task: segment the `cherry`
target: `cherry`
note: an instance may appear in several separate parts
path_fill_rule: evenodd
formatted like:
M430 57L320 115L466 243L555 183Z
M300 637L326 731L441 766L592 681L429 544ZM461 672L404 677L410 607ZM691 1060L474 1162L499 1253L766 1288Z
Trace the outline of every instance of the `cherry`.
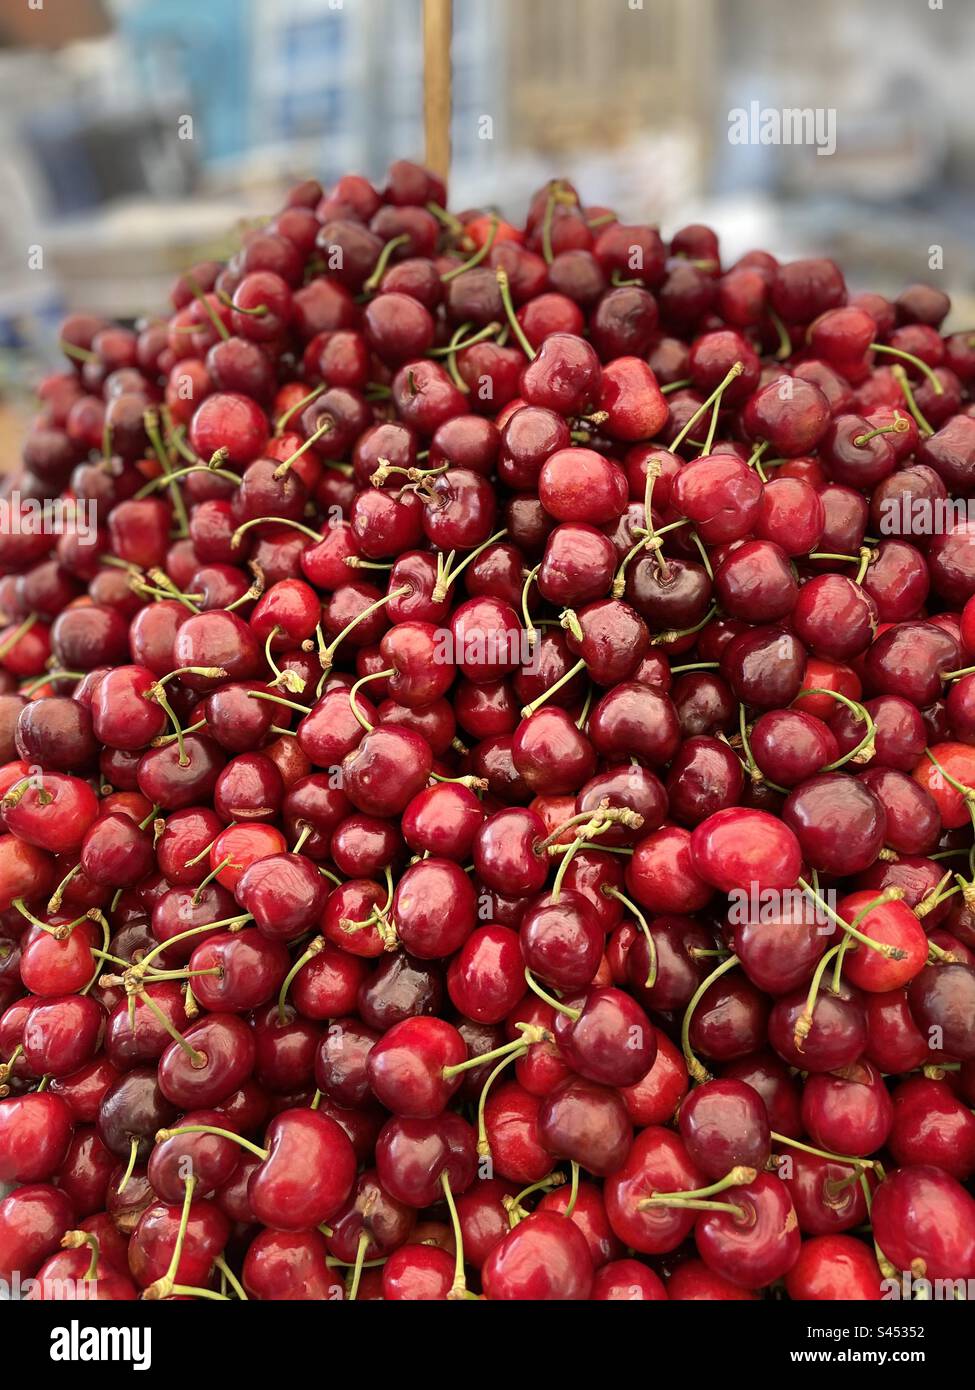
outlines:
M960 1181L965 1181L975 1169L975 1116L957 1097L946 1082L925 1077L914 1077L903 1081L894 1091L892 1099L892 1120L888 1143L896 1163L902 1167L933 1164L949 1173Z
M172 1206L156 1201L142 1213L129 1245L129 1267L135 1283L145 1291L144 1296L166 1297L174 1289L206 1287L213 1262L225 1246L230 1230L229 1220L211 1201L191 1201ZM183 1225L184 1210L189 1216Z
M538 1115L538 1133L540 1141L549 1152L559 1157L569 1158L595 1175L602 1176L615 1172L625 1160L632 1141L632 1132L626 1108L618 1092L581 1077L570 1077L543 1099Z
M814 868L841 876L847 876L864 870L872 864L884 842L886 818L882 803L864 783L836 772L819 774L802 783L791 793L783 809L783 822L794 832L803 855Z
M778 1175L788 1190L796 1212L800 1229L804 1234L825 1235L852 1230L863 1222L867 1215L866 1197L855 1166L788 1146L778 1160Z
M882 1147L890 1131L893 1117L893 1106L880 1074L869 1062L860 1061L846 1073L810 1077L803 1093L802 1110L803 1122L814 1143L829 1151L864 1156Z
M490 1300L523 1300L568 1301L588 1298L592 1288L593 1270L586 1239L576 1224L562 1215L548 1211L538 1211L523 1220L490 1252L482 1268L482 1283L485 1295Z
M433 1118L441 1112L460 1083L455 1067L467 1060L467 1049L457 1030L443 1020L428 1018L407 1018L393 1026L370 1052L368 1063L369 1081L378 1099L396 1114L422 1119Z
M641 1253L662 1254L677 1248L694 1228L696 1214L693 1209L646 1203L646 1199L655 1195L695 1190L703 1185L703 1175L693 1162L679 1136L658 1126L648 1126L638 1134L623 1165L606 1180L604 1198L610 1225L619 1239Z
M50 1177L62 1166L72 1135L73 1118L66 1102L56 1095L30 1093L20 1097L11 1097L0 1101L0 1180L7 1182L34 1183Z
M300 854L269 854L254 861L245 869L235 887L235 895L242 908L253 916L258 929L270 937L286 941L293 940L318 923L328 894L327 885L312 862Z
M882 1299L880 1270L874 1256L863 1243L849 1236L837 1235L821 1235L803 1244L796 1262L786 1276L786 1288L790 1298L796 1301L827 1301L842 1300L875 1301Z
M338 1124L326 1115L313 1110L287 1109L273 1119L266 1132L267 1149L264 1160L252 1173L248 1185L248 1197L254 1214L263 1224L284 1230L297 1231L315 1227L337 1213L348 1199L355 1180L356 1161L351 1142Z
M711 1081L695 1089L681 1106L679 1117L680 1132L691 1158L709 1178L722 1178L737 1165L760 1170L766 1165L770 1150L770 1136L768 1115L760 1096L749 1086L740 1081L730 1079Z
M474 1179L476 1160L474 1130L455 1112L447 1111L437 1117L424 1119L394 1116L384 1124L376 1144L377 1177L394 1200L412 1208L419 1209L432 1205L443 1196L447 1184L452 1193L461 1194L469 1189Z
M920 1030L933 1042L950 1056L966 1061L974 1055L968 1022L975 992L975 970L964 963L947 962L923 968L913 979L908 989L908 999L911 1013Z
M768 1022L769 1041L782 1058L791 1065L817 1072L833 1071L854 1064L863 1052L867 1041L866 1019L857 993L850 987L842 986L840 992L821 989L809 1011L807 991L802 990L782 996L772 1007Z
M299 1232L262 1230L248 1247L243 1266L243 1281L249 1296L262 1300L284 1299L306 1301L319 1301L342 1298L344 1294L342 1283L326 1264L327 1248L324 1236L316 1230Z
M0 1200L0 1276L10 1282L18 1272L21 1278L32 1278L45 1262L59 1247L62 1237L74 1218L70 1199L56 1187L43 1183L27 1183Z
M900 1168L886 1177L875 1192L871 1212L875 1239L882 1252L898 1271L908 1272L915 1278L940 1279L970 1278L975 1264L975 1201L955 1179L939 1168L927 1164Z
M523 996L524 990L523 962L518 934L501 925L488 925L474 929L449 964L446 981L448 993L453 1004L465 1017L481 1023L501 1023Z
M235 1015L215 1013L188 1027L180 1041L173 1041L162 1055L159 1064L159 1089L172 1104L186 1108L211 1107L225 1100L251 1075L256 1058L256 1044L250 1028Z
M552 1168L552 1154L542 1145L539 1129L540 1098L532 1094L516 1081L495 1085L489 1093L484 1112L484 1125L488 1149L497 1175L520 1184L532 1184L544 1178Z
M400 879L393 899L392 910L398 936L407 950L422 960L449 956L462 946L475 926L476 895L468 877L451 859L427 859L408 868Z
M695 1240L701 1257L714 1272L742 1287L759 1287L786 1274L798 1258L801 1242L794 1211L786 1186L773 1175L762 1173L752 1182L734 1189L728 1200L729 1211L705 1211L695 1226Z

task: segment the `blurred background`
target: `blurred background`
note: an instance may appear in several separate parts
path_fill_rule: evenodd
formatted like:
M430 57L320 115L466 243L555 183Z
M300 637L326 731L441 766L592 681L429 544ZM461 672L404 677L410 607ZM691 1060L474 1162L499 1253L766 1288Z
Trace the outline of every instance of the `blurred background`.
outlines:
M586 0L454 0L453 206L496 204L511 215L522 213L531 191L555 173L576 180L586 202L615 205L628 219L657 221L664 234L691 220L708 220L718 229L726 261L760 244L785 257L816 251L838 257L852 286L894 291L906 282L927 278L955 296L954 328L975 322L975 129L971 100L975 5L969 0ZM56 361L56 323L65 310L88 309L130 320L161 306L174 273L194 260L231 250L240 220L271 212L288 182L311 174L327 181L352 170L379 180L392 157L422 157L421 0L0 0L0 411L7 423L43 366ZM729 142L729 112L756 107L835 110L836 153L818 155L815 146Z

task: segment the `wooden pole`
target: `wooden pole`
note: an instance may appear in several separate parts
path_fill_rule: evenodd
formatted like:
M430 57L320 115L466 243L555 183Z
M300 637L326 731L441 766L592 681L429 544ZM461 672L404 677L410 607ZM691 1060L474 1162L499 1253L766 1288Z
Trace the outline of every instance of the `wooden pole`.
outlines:
M447 178L450 164L451 72L452 0L423 0L424 95L425 145L425 161L428 167L443 179Z

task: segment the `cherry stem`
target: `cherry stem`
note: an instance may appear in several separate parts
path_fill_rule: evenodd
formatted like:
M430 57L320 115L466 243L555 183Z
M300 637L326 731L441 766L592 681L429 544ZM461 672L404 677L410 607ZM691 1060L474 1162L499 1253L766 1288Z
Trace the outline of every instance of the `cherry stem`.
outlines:
M136 1160L141 1140L133 1137L130 1141L130 1149L127 1164L118 1188L120 1194L124 1191L133 1174L136 1164Z
M287 1009L286 1004L288 992L295 978L302 968L315 958L322 950L326 944L324 937L318 936L311 941L306 949L295 961L283 980L278 997L278 1021L283 1028L287 1022Z
M84 678L84 673L57 669L35 678L20 687L19 693L25 696L29 696L47 684L62 680L78 681Z
M909 362L928 379L936 395L941 396L944 390L942 383L930 366L919 357L906 351L882 344L873 342L868 346L873 351L894 356L902 360Z
M60 909L64 893L72 880L81 870L81 864L79 860L65 875L56 887L47 903L47 911L52 914L57 913Z
M500 225L500 218L495 214L491 220L491 224L489 233L481 247L473 253L470 258L454 267L441 275L441 282L448 282L480 264L490 253L494 245Z
M721 1179L708 1186L693 1190L670 1192L652 1193L650 1197L641 1200L638 1204L639 1210L648 1210L654 1207L670 1205L674 1199L684 1202L691 1200L697 1201L715 1196L733 1187L743 1186L754 1182L758 1176L757 1169L739 1164L734 1167Z
M530 361L534 359L537 354L524 332L521 324L517 317L511 295L509 279L505 270L499 267L496 272L496 277L506 315L512 331L523 351Z
M231 548L237 548L240 544L243 535L254 526L259 525L271 524L289 527L296 530L305 535L317 544L321 542L324 538L322 534L313 530L302 523L285 517L271 516L261 516L249 520L238 527L231 537Z
M365 1254L371 1239L369 1232L364 1229L359 1234L353 1267L348 1288L347 1301L356 1301L365 1259Z
M529 1185L514 1196L507 1196L502 1199L502 1204L508 1213L509 1225L513 1228L529 1214L523 1208L524 1201L539 1191L547 1192L555 1189L565 1184L565 1176L560 1170L554 1170L544 1177Z
M449 1212L455 1240L455 1270L453 1283L447 1295L448 1301L467 1298L467 1290L464 1269L464 1250L462 1229L451 1188L448 1172L446 1168L440 1173L440 1180L446 1204Z
M658 969L658 960L656 946L651 930L645 916L639 907L629 898L622 893L614 885L605 885L603 889L604 895L614 898L621 902L636 919L647 941L649 960L648 974L643 986L648 989L652 989L656 981Z
M334 421L328 416L302 444L297 450L279 464L271 476L276 480L281 480L287 475L294 463L310 449L321 436L334 430Z
M727 388L744 370L744 364L738 360L732 367L719 385L686 422L676 437L669 445L670 452L674 453L698 421L711 409L715 407L703 454L707 453L713 438L721 397Z
M26 906L22 898L17 898L10 904L15 910L35 927L53 936L56 940L63 941L70 935L71 928L66 924L56 926L42 921L33 914Z
M150 407L143 412L143 424L151 446L164 476L166 477L174 512L176 516L181 537L186 537L189 533L189 523L185 503L178 483L172 479L173 470L168 451L159 431L159 416L157 411ZM224 336L229 336L224 329Z
M358 704L356 697L360 689L369 682L388 678L396 674L394 667L385 670L366 675L358 679L349 690L350 707L354 716L366 733L371 733L374 727L366 718Z
M32 629L39 620L39 614L33 612L0 643L0 660L4 659L20 640L24 636Z
M522 718L529 718L561 688L568 684L573 678L587 669L585 661L580 659L576 664L567 671L551 686L533 701L521 709Z
M558 1012L562 1013L574 1021L578 1020L581 1016L581 1011L566 1005L549 993L537 982L529 968L525 967L524 973L526 982L531 990L541 999Z
M147 483L134 494L134 500L141 500L162 487L167 486L187 476L200 472L213 476L218 476L239 486L241 479L239 475L211 464L196 463L167 474L163 474Z
M275 436L282 435L289 421L297 414L303 410L323 393L326 388L324 384L320 384L288 408L277 420L274 427Z
M921 411L918 405L905 370L898 362L891 369L892 374L897 382L904 397L907 408L917 425L919 430L926 438L934 434L934 430Z
M693 379L689 378L685 378L668 383L660 387L661 394L666 395L693 386Z
M268 683L272 686L281 685L292 694L299 694L304 692L307 683L297 672L290 670L281 670L275 662L272 652L272 645L276 636L281 635L287 637L285 630L279 625L275 624L268 633L265 643L264 650L267 663L273 673L274 679Z
M450 1080L455 1076L502 1058L506 1058L515 1051L524 1050L526 1043L532 1044L546 1039L547 1031L536 1025L521 1023L516 1026L521 1034L518 1038L485 1053L470 1057L464 1062L443 1067L442 1074L444 1080Z
M861 932L852 924L846 921L835 912L824 898L804 878L798 878L798 884L826 914L829 918L860 943L879 952L885 959L896 960L906 959L906 952L888 944L879 942ZM891 901L897 894L892 894Z
M197 1181L193 1175L186 1179L183 1204L180 1222L174 1247L166 1274L145 1289L142 1295L143 1299L153 1301L168 1297L175 1290L175 1278L184 1246L193 1196Z
M685 1011L681 1027L681 1041L682 1051L690 1074L697 1081L703 1083L710 1079L709 1074L697 1058L691 1047L689 1037L690 1026L693 1014L702 997L713 984L726 973L739 964L739 958L734 953L718 965L699 985L690 1000Z
M189 1059L192 1067L196 1069L201 1069L207 1065L207 1057L195 1049L170 1020L147 991L143 989L138 992L138 996L173 1040L182 1050Z
M840 702L852 711L858 722L867 724L867 733L857 745L839 759L825 767L822 771L835 771L849 761L860 763L868 762L873 753L876 729L873 719L864 705L839 692L825 688L809 688L801 691L799 698L809 695L821 695L828 696Z
M143 974L154 958L169 948L183 941L201 934L224 928L232 932L239 930L250 918L250 914L242 914L237 916L187 929L154 946L132 969L133 973L138 976Z
M564 1214L567 1220L571 1218L574 1212L578 1197L580 1170L580 1165L576 1160L570 1160L571 1182L570 1196Z
M453 551L442 571L440 567L442 553L438 551L438 576L431 596L432 602L441 603L446 599L448 591L462 572L481 554L492 545L503 539L507 534L507 529L503 528L491 536L469 554L458 565L453 565Z
M332 668L335 653L347 636L360 624L373 614L392 601L411 592L410 585L402 585L369 605L358 614L325 646L319 652L319 660L325 673Z
M368 294L372 293L379 287L393 253L401 246L407 244L410 240L409 234L404 233L389 240L384 246L377 259L376 265L368 278L363 284L363 291Z
M311 714L312 707L289 700L283 697L259 691L247 691L247 697L272 702L298 711L304 715Z
M879 426L853 439L853 445L859 448L878 436L894 433L901 434L907 432L910 428L907 418L899 415L894 422L883 426Z
M529 1049L527 1045L518 1050L513 1050L501 1059L487 1077L479 1095L477 1111L477 1152L480 1157L488 1158L492 1155L486 1129L485 1112L487 1098L496 1079L510 1064L527 1054Z
M61 1239L60 1244L62 1249L81 1249L87 1247L90 1251L90 1261L86 1271L82 1278L84 1282L92 1281L97 1279L100 1254L100 1244L96 1234L83 1230L77 1229L67 1231Z
M209 1134L232 1141L263 1161L268 1158L270 1151L262 1148L232 1131L219 1127L197 1124L160 1129L155 1135L156 1141L160 1143L172 1138L195 1133Z
M847 1166L859 1169L864 1168L872 1168L876 1166L876 1161L866 1158L839 1155L810 1145L772 1130L770 1138L777 1144L797 1149L802 1152L831 1161L843 1166Z
M249 1301L246 1293L238 1280L222 1255L216 1257L214 1264L224 1278L234 1291L240 1301Z
M767 308L767 315L775 330L779 340L778 346L775 355L777 361L784 361L791 356L793 349L791 340L787 329L781 317L773 309Z

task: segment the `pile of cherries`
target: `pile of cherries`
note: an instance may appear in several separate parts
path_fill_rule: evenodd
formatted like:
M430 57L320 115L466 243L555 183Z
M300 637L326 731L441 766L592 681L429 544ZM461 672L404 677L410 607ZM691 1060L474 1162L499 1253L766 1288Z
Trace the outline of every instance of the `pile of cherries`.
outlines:
M228 263L198 263L173 286L170 314L129 328L75 314L61 329L67 369L45 379L0 538L0 1176L0 1276L105 1299L879 1299L883 1280L975 1279L975 673L975 332L942 334L948 297L919 284L894 300L848 290L837 264L752 253L724 268L713 230L627 225L556 180L535 195L523 227L481 208L453 216L438 178L401 161L381 192L360 176L296 186L270 222L247 228Z

